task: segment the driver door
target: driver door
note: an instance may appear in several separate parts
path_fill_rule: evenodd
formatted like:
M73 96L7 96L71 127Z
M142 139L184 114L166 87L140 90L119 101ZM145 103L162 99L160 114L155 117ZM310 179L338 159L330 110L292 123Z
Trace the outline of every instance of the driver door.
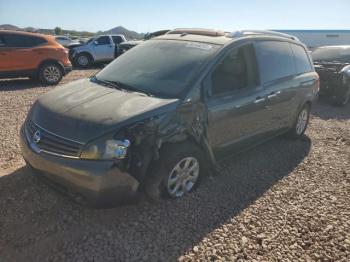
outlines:
M114 58L114 51L115 47L109 36L101 36L95 40L93 44L93 47L96 60L103 61L113 60Z

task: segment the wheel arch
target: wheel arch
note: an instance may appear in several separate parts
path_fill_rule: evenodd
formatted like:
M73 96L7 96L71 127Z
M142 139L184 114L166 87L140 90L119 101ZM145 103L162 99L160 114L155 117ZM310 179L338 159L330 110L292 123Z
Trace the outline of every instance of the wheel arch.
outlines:
M172 140L168 140L162 143L161 147L159 149L159 155L163 151L168 149L169 147L180 146L184 144L192 144L192 145L197 147L202 153L204 158L208 161L209 165L212 167L214 166L216 162L215 157L209 144L205 138L204 137L198 138L190 134L187 134L183 136L182 135L181 139Z

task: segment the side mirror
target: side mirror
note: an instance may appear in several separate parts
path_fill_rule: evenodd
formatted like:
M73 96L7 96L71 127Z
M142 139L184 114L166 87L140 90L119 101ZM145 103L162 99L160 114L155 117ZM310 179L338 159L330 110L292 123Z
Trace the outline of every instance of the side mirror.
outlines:
M92 43L94 43L94 45L98 45L98 41L96 40Z

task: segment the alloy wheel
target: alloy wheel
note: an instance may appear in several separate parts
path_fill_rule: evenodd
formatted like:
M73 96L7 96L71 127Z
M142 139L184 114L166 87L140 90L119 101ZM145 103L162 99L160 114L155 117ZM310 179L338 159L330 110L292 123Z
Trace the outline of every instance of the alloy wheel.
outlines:
M61 72L59 68L55 66L47 66L43 71L43 75L46 81L50 83L54 83L58 82L61 76Z
M308 119L308 111L305 107L299 114L297 121L296 127L296 131L297 135L301 135L304 131L306 128L307 123Z
M199 163L197 159L193 157L187 157L180 160L171 171L168 178L167 185L167 190L170 196L176 198L180 197L189 192L193 189L195 185L198 180L199 174Z
M87 66L89 62L88 58L84 55L80 55L82 56L79 56L77 62L78 60L78 64L82 66Z

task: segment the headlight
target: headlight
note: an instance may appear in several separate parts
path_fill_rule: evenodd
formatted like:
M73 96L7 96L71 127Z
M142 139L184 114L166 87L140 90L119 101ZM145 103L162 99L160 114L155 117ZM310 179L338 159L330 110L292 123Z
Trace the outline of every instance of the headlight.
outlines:
M81 158L85 159L104 160L123 159L126 157L128 148L130 145L130 141L126 139L122 140L108 139L109 140L102 141L98 141L94 143L89 144L83 151L81 155Z

